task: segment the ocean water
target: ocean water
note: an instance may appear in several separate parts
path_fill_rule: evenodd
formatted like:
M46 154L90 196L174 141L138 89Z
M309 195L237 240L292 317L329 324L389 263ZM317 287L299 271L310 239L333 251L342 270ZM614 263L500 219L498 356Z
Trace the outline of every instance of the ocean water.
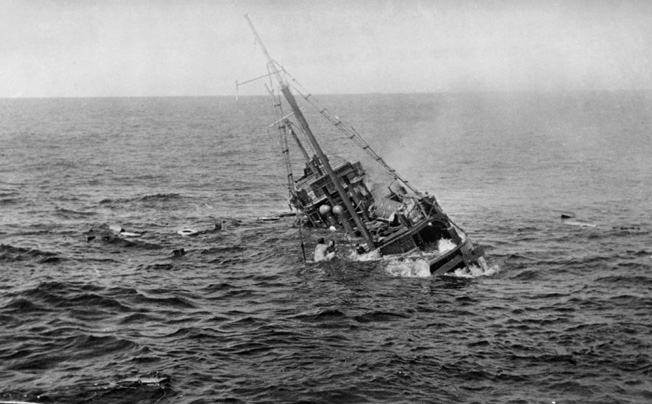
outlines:
M64 403L177 403L252 402L287 403L652 403L652 92L583 93L496 93L318 96L330 111L355 127L384 159L420 190L435 194L446 213L487 251L488 270L440 277L376 261L352 262L343 258L320 264L304 263L300 246L303 240L309 256L317 238L329 234L294 227L292 218L270 221L259 219L288 211L286 178L277 135L265 129L276 119L267 97L208 98L0 99L0 401ZM334 155L357 160L366 156L310 112L306 112L325 150ZM383 181L381 172L363 159L374 180ZM113 231L121 228L140 237L117 237ZM178 234L182 228L200 231L194 238Z

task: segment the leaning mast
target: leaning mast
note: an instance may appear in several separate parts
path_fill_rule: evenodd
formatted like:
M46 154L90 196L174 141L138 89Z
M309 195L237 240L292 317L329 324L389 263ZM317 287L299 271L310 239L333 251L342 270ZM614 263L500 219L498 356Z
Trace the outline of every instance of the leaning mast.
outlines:
M329 162L327 157L316 140L299 106L286 81L279 70L276 64L269 54L253 25L248 15L244 15L267 60L268 67L275 76L281 88L281 91L288 102L301 127L311 144L342 200L358 228L361 232L370 250L375 248L375 244L373 238L355 210L342 186L338 180Z

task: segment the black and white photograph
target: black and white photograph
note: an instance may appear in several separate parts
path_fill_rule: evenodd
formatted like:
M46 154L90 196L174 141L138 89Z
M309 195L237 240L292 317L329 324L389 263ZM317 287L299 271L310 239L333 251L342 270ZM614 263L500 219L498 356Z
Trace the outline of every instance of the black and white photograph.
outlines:
M652 2L641 0L322 0L0 0L0 404L425 403L462 404L647 404L652 400Z

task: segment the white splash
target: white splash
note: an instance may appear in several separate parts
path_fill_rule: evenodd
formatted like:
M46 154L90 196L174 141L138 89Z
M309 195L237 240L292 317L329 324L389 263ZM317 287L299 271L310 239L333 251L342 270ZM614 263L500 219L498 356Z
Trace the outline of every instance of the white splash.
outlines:
M424 259L392 259L387 262L385 270L391 275L399 277L430 277L431 275L428 260Z
M456 247L455 243L448 239L440 239L437 243L437 251L433 251L427 254L421 254L414 256L405 256L401 258L391 258L385 259L387 263L385 269L390 275L404 277L430 277L429 259L447 252L454 249Z
M362 254L358 254L354 251L351 251L350 256L349 254L349 259L353 261L360 261L364 262L369 261L376 261L381 259L380 251L378 250L373 250L369 252Z
M348 259L352 261L364 262L373 261L381 261L383 266L388 274L398 277L430 277L431 275L429 264L429 260L437 256L452 250L456 247L455 243L448 239L440 239L437 243L437 251L433 251L427 254L419 253L407 255L400 257L393 256L387 257L381 255L378 249L362 254L357 254L354 250L350 253ZM467 278L473 278L481 276L490 276L502 271L498 265L489 266L482 256L479 260L479 266L474 265L460 269L445 275Z
M495 265L489 266L483 256L478 259L480 266L472 265L471 266L455 270L453 273L445 274L448 276L452 276L464 278L474 278L482 276L489 276L494 275L500 272L501 268L497 264Z
M446 253L447 252L455 248L457 246L456 245L452 240L448 239L440 239L437 244L437 247L440 254Z
M384 257L381 255L379 250L375 250L362 254L358 254L354 251L350 252L349 259L353 261L363 262L372 261L380 261L390 275L405 277L427 277L431 276L429 268L428 260L421 256L396 258L397 257Z

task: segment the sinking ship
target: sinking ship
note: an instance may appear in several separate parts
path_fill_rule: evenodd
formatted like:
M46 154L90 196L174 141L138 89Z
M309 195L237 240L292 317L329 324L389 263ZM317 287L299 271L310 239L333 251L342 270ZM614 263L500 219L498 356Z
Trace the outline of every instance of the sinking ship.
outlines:
M409 259L414 256L427 261L431 274L441 275L470 266L486 267L483 247L475 245L467 234L448 217L433 195L419 192L381 158L354 128L347 126L318 102L312 95L305 92L281 65L271 57L248 16L245 17L267 61L268 74L263 77L272 77L279 89L266 88L273 98L278 120L269 126L280 134L283 155L287 171L289 197L290 205L297 210L299 219L308 226L345 232L348 238L357 242L357 254L375 253L382 257ZM301 97L356 145L360 147L389 174L390 181L383 196L371 192L366 172L360 162L351 162L331 157L324 151L298 103L294 93ZM305 162L302 172L297 176L293 173L290 154L290 142L295 143L301 160Z

